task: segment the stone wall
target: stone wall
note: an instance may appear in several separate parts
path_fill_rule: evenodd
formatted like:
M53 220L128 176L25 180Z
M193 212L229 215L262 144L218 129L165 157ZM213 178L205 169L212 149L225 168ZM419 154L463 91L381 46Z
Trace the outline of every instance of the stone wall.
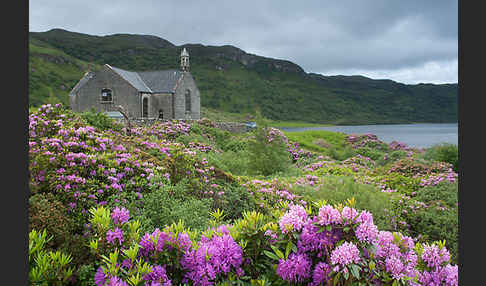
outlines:
M247 128L245 123L235 122L214 122L217 128L228 131L232 133L240 133L247 132Z
M216 128L227 131L231 133L243 133L248 131L245 123L235 122L212 122L214 123ZM154 124L156 122L160 122L169 121L171 120L164 120L156 118L137 118L135 119L131 119L130 121L133 125L140 126L150 126ZM126 123L126 122L124 118L120 119L115 119L124 124ZM181 120L179 121L184 121L190 123L195 121L193 120Z

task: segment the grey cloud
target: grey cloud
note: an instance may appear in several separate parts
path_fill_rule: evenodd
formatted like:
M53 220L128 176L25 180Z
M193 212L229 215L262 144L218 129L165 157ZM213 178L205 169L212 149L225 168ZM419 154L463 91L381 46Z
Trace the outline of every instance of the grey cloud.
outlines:
M289 60L301 66L308 72L324 72L334 70L358 70L365 71L413 69L426 63L457 60L457 42L458 38L457 21L457 0L423 1L416 0L402 1L379 0L365 1L360 0L322 1L261 1L257 0L237 1L220 0L204 1L160 1L154 0L124 1L69 1L49 0L40 2L30 0L30 31L44 31L54 28L61 28L77 32L98 35L124 33L156 35L178 45L189 43L201 43L205 45L231 45L239 47L247 52L269 57Z

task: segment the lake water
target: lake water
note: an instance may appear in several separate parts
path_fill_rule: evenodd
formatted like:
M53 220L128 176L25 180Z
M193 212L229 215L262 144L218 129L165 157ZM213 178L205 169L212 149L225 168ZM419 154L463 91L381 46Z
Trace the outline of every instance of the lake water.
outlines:
M456 123L448 124L395 124L373 125L341 126L318 127L280 128L282 130L291 132L295 131L316 130L326 130L338 132L342 132L348 134L364 134L369 133L377 135L378 139L387 143L394 141L402 142L411 147L426 148L439 143L447 143L458 144L458 124Z

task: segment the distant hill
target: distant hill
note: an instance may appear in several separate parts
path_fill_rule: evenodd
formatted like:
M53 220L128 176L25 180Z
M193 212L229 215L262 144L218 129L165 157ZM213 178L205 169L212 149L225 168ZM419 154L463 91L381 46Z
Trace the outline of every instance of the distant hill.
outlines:
M258 107L265 117L276 120L303 121L319 123L346 124L407 123L416 122L457 122L458 84L427 84L409 85L395 82L391 80L376 80L360 76L326 76L305 72L300 66L285 60L268 58L250 54L234 46L205 46L201 44L188 44L177 46L166 40L155 36L145 35L119 34L104 36L95 36L58 29L54 29L46 32L29 32L29 104L34 106L47 102L60 101L66 103L69 91L88 69L96 70L105 63L128 70L152 70L178 68L180 50L185 46L190 53L191 69L201 92L201 104L205 107L236 113L252 113Z

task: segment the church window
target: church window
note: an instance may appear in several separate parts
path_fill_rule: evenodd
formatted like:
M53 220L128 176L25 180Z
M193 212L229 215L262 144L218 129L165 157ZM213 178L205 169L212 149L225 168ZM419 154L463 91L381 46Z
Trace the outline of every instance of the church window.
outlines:
M107 88L103 89L102 88L101 95L101 101L104 102L112 102L113 98L112 100L112 93L111 89L105 89Z
M144 97L142 101L142 116L143 118L147 118L148 116L148 98L146 97Z
M185 95L185 103L186 111L191 111L191 101L190 90L186 90Z

